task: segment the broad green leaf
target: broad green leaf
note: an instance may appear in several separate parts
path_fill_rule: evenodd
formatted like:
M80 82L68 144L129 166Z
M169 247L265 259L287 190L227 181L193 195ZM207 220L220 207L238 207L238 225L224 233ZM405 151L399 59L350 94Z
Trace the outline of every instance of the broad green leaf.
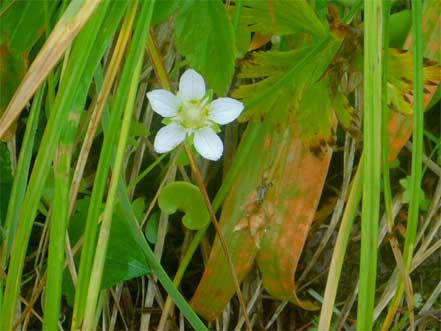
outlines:
M130 129L130 136L143 137L147 137L150 133L149 131L144 124L135 120L132 120L131 126Z
M280 165L272 180L272 185L278 189L268 191L267 204L274 212L267 225L268 229L263 237L257 257L257 263L263 279L263 286L272 296L280 300L289 301L307 310L314 310L318 308L309 301L300 300L297 295L295 277L296 270L321 196L328 170L333 149L327 148L322 151L319 156L312 152L307 144L303 140L301 131L290 132L286 150L281 154Z
M152 25L156 25L169 18L179 7L181 0L156 0L155 3L153 12L151 22Z
M403 45L410 30L412 24L411 11L410 9L406 10L403 10L394 14L390 15L389 22L389 47L399 48L403 47Z
M182 220L184 225L189 229L194 230L198 230L208 226L210 219L202 194L196 186L187 182L172 182L163 188L159 194L158 201L159 206L164 213L169 214L173 214L179 210L184 212L185 214Z
M119 204L115 211L110 232L109 244L106 257L105 268L103 273L102 288L107 288L126 280L132 279L149 273L150 269L146 259L146 252L145 241L139 238L140 234L139 225L134 218L127 218L121 206ZM69 226L69 236L72 244L76 243L84 233L85 223L90 202L90 197L79 200ZM75 295L69 273L66 269L64 276L63 287L63 292L67 297L69 304L73 305L74 294ZM145 208L145 204L143 199L137 199L130 204L133 212L137 219L141 219ZM78 268L79 260L79 254L76 254L75 261Z
M29 54L31 50L43 33L45 28L44 24L45 10L44 6L39 1L15 1L9 8L1 18L0 31L0 111L0 118L8 104L24 75L29 65ZM48 10L47 15L51 14L57 3L54 1L49 1L47 7ZM8 134L13 135L15 131L15 126Z
M249 79L250 84L243 84L233 92L233 96L243 100L247 108L240 120L252 119L257 120L265 119L272 122L276 127L288 123L294 127L305 128L303 138L310 141L312 146L322 142L328 142L332 139L329 107L310 107L304 103L317 102L318 98L311 98L314 100L308 100L308 96L316 90L321 91L322 97L326 96L326 81L318 83L321 79L341 43L331 39L320 44L289 51L273 51L256 53L250 61L244 65L238 77ZM303 110L307 106L308 112Z
M252 141L251 147L244 159L243 163L234 179L223 205L219 223L239 281L243 280L252 268L260 240L265 230L265 224L255 227L249 220L259 218L262 211L257 199L257 195L273 163L275 150L271 147L274 131L270 125L266 123L252 123L244 134L241 142L241 146L245 145ZM191 300L191 305L197 313L208 320L212 320L221 314L228 302L235 293L235 286L223 251L219 241L216 237L201 280Z
M251 40L251 33L245 29L243 25L239 25L236 32L236 57L239 58L243 58L247 52L248 51Z
M404 188L404 190L402 198L402 202L408 204L409 204L411 195L410 192L410 187L411 185L410 180L410 176L406 176L408 177L399 180L400 185ZM426 199L424 190L420 187L418 195L419 195L419 201L420 199L419 205L421 209L421 210L426 211L430 204L430 200Z
M327 145L332 145L334 141L332 110L330 104L329 88L327 79L323 79L306 88L299 104L299 110L295 116L296 126L296 130L302 138L316 154L321 154L322 149L326 150Z
M139 226L133 218L129 219L125 217L121 208L117 208L113 217L106 257L101 288L108 288L121 282L127 280L147 274L151 271L147 261L145 251L148 249L144 246L146 242L136 238L140 235ZM132 202L132 208L137 218L142 219L142 214L145 208L144 202L141 198Z
M353 136L358 137L360 134L360 120L354 108L350 103L346 96L340 93L336 93L332 101L332 107L337 117L339 122L346 131L350 132Z
M176 45L180 53L184 55L189 65L204 76L210 87L221 97L225 94L233 76L235 56L235 40L231 21L229 19L225 8L220 0L203 1L189 0L180 8L176 21Z
M389 49L388 82L388 104L391 110L397 111L407 115L412 114L413 110L412 106L413 72L413 57L412 53L403 50ZM440 64L425 58L423 72L424 76L425 94L428 95L432 93L431 89L435 89L441 80L441 68Z
M48 38L31 65L9 103L0 121L0 137L3 137L10 126L19 115L21 111L43 81L58 62L64 52L71 44L73 40L98 6L101 1L81 0L73 0L66 9L62 16ZM38 2L32 2L37 6L45 7ZM32 26L31 32L37 28ZM44 15L36 15L34 16L44 17ZM53 6L58 3L52 2Z
M155 244L157 240L157 236L159 223L159 212L154 212L149 218L145 227L145 228L144 232L147 239L150 243Z
M297 32L307 32L321 38L325 37L328 32L316 15L314 11L306 0L251 0L244 0L241 16L242 24L247 25L251 32L260 32L265 34L284 35L288 35Z

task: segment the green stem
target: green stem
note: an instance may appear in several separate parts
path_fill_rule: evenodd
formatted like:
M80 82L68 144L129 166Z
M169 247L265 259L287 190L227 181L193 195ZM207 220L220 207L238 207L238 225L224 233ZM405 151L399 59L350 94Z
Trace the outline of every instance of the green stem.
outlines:
M372 325L375 294L377 256L377 243L380 201L381 163L381 149L382 117L381 109L382 105L382 16L382 0L365 0L364 4L365 12L364 59L364 132L363 152L364 156L363 163L364 174L363 179L363 197L361 231L360 283L360 290L358 299L357 322L357 330L372 330Z
M166 291L173 299L176 305L184 315L195 330L201 331L208 330L206 326L202 322L194 312L191 307L183 297L181 293L177 289L162 267L154 253L151 249L149 245L147 245L147 254L146 256L150 266L158 278L162 285Z

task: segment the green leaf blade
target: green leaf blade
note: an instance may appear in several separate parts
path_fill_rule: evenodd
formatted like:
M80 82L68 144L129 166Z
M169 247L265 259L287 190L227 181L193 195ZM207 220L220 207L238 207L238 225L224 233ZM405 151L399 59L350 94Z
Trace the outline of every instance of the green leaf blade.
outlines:
M188 1L181 9L176 21L176 45L179 51L184 55L191 66L205 77L208 83L219 96L225 94L233 76L235 56L235 41L232 24L223 5L220 1Z

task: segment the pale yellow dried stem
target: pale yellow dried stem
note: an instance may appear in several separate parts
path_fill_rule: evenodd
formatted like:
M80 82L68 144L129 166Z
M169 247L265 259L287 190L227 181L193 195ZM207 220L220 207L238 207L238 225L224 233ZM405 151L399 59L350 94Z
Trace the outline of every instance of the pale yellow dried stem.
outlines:
M45 79L58 62L62 56L102 0L73 0L53 30L32 64L19 86L0 120L0 138L4 138L5 134L12 123L16 120L27 103L40 85Z

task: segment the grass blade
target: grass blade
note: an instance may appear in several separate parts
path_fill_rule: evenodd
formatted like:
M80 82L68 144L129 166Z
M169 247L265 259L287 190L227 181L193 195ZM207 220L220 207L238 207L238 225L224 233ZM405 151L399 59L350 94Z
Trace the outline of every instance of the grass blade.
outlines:
M360 276L360 291L358 299L357 322L357 329L364 330L371 330L375 295L377 252L377 242L379 217L380 195L381 165L381 147L382 117L381 110L382 102L382 0L365 0L365 15L364 56L364 136L363 151L364 155L363 166L364 171L363 182L363 198L361 240Z
M76 47L72 52L72 56L65 73L66 78L61 83L58 94L41 142L40 147L25 196L23 205L19 219L19 224L13 248L6 285L5 298L5 303L2 307L0 329L12 329L15 306L18 297L24 260L34 218L43 191L53 155L62 130L62 123L66 122L68 113L76 95L76 89L83 75L87 59L109 3L104 1L77 40Z
M73 0L70 4L49 37L20 84L1 119L0 120L0 138L4 135L9 127L20 114L22 110L34 93L50 72L53 69L79 32L83 26L89 19L99 4L101 0Z
M413 79L414 83L413 90L414 99L413 100L413 122L414 120L413 139L412 166L409 208L408 218L403 256L403 262L407 272L410 272L418 222L422 171L423 140L424 130L424 108L423 85L423 53L422 16L422 5L420 0L414 0L412 4L413 34L413 56L414 54ZM383 325L383 329L388 329L399 306L404 290L404 284L402 279L400 279L394 297L391 302L385 321Z

